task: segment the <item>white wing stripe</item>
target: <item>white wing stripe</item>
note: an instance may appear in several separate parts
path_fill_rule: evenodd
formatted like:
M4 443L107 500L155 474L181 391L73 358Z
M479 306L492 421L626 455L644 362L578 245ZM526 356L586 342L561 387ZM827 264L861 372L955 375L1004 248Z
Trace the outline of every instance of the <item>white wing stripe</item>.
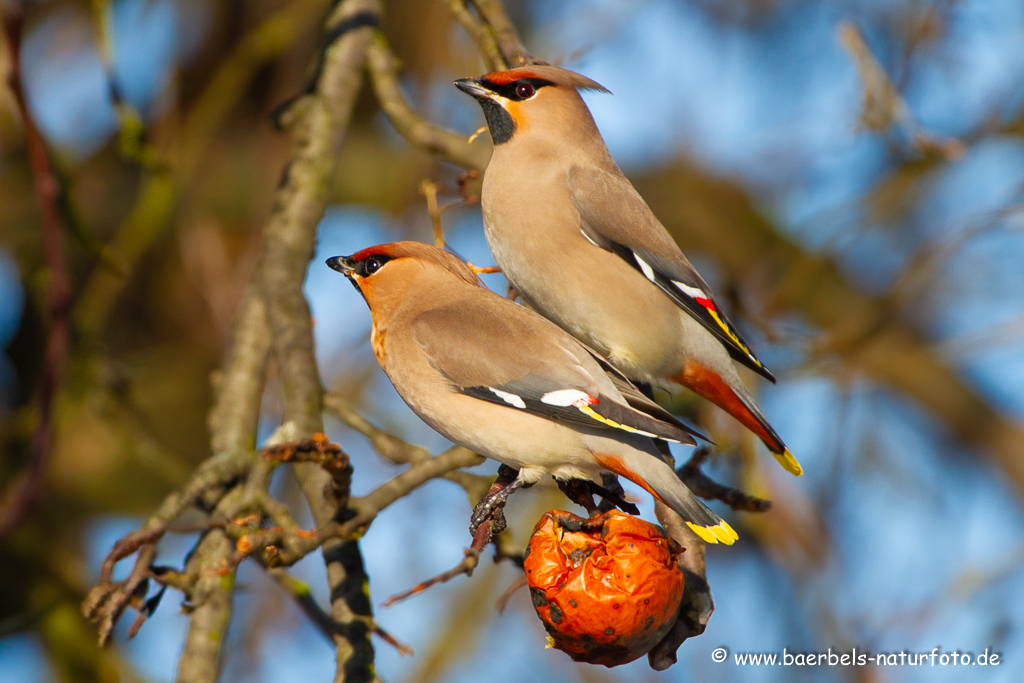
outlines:
M638 255L634 253L634 257L641 269L643 273L651 282L655 282L655 275L653 270L651 266L647 263Z
M678 281L673 280L672 283L685 294L693 298L709 298L707 294L702 290L698 288L688 286Z
M566 389L548 392L542 396L541 402L550 405L558 407L566 407L571 406L581 401L585 404L589 404L593 402L592 398L586 393L578 390Z
M487 387L489 390L508 404L520 409L526 409L526 404L520 396L507 392L491 387Z

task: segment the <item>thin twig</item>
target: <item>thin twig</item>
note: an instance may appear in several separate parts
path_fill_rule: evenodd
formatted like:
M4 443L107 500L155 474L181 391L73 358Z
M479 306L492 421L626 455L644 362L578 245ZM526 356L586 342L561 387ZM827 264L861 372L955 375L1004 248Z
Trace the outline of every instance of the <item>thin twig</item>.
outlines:
M518 34L507 13L501 0L470 0L477 10L481 21L494 36L494 40L508 68L536 64L548 64L532 55L526 50L519 38Z
M340 418L350 427L369 439L371 445L378 454L396 464L419 463L429 460L433 457L427 449L404 441L372 424L356 411L338 394L332 392L325 395L325 408ZM486 494L491 485L492 478L455 469L444 473L442 477L462 487L466 492L472 505ZM464 467L471 467L482 463L486 460L479 455L471 457L467 455Z
M710 455L710 447L702 446L695 450L688 461L677 470L677 474L694 494L703 498L718 500L724 503L734 510L750 512L764 512L771 508L773 502L744 493L738 489L726 486L714 481L702 472L700 468Z
M22 4L16 1L5 8L2 16L9 63L8 82L24 125L35 193L41 212L41 228L48 279L47 290L48 327L41 380L37 396L37 416L30 440L28 466L14 481L0 503L0 540L12 531L28 514L39 496L53 443L53 406L67 351L71 286L64 250L61 219L58 204L59 186L51 167L45 143L28 106L23 86L20 53L24 15Z
M490 486L487 495L481 499L474 511L472 528L473 538L470 548L466 549L463 560L453 568L418 584L411 589L392 596L382 606L387 607L426 590L435 585L446 582L462 574L471 576L479 562L480 555L485 547L494 540L496 548L495 562L501 559L511 559L522 568L525 555L520 549L512 547L507 543L508 535L503 533L505 529L505 521L501 509L505 502L491 503L495 506L487 509L486 515L477 521L480 509L498 493L515 491L513 483L516 479L518 472L510 467L503 466L499 469L498 476Z
M314 598L308 585L300 581L281 568L265 568L268 574L291 596L306 615L317 627L320 632L329 642L333 643L339 631L339 626L326 611L321 608ZM399 641L378 625L374 624L373 633L397 650L401 656L413 655L414 651L407 645Z
M465 550L464 557L455 567L420 583L407 590L396 594L390 597L383 603L381 607L389 607L400 601L423 592L434 586L448 581L460 575L471 576L478 564L480 555L490 540L492 523L489 519L480 524L474 536L470 548Z
M446 160L465 168L482 172L490 157L489 147L482 145L473 145L463 136L441 129L426 122L412 109L402 93L398 77L399 63L382 34L378 32L368 50L367 64L374 93L383 111L397 131L412 145L442 159Z
M434 457L418 462L404 472L377 487L374 491L353 502L353 507L357 509L378 511L382 510L399 498L406 495L426 482L460 468L474 466L482 463L484 458L461 446L455 446Z
M302 530L297 526L285 507L262 491L256 491L241 497L242 504L227 508L210 522L209 528L219 529L236 541L236 562L250 555L257 555L270 567L290 566L325 544L336 541L351 542L359 539L381 511L426 483L465 466L478 463L481 457L461 447L454 447L436 456L418 461L405 471L382 484L365 496L351 499L347 508L348 516L343 523L331 520L312 530ZM312 456L318 449L309 447L314 441L308 440L264 450L273 459L285 452L291 460L298 461L307 456L294 454L304 451L323 468L336 471L338 466L329 463L330 458L320 459ZM268 516L278 525L268 528L253 527L253 522L259 522L261 514ZM235 516L251 509L259 512L255 519ZM514 559L518 553L511 549L506 554ZM333 444L324 450L331 452L338 448Z
M863 101L860 116L860 123L864 128L883 133L895 125L905 130L913 143L921 152L937 154L946 160L954 160L964 155L967 145L955 138L940 138L925 131L918 122L899 90L873 54L861 32L852 21L841 21L837 28L837 37L859 71L863 87Z
M150 142L140 113L124 96L120 81L114 67L115 59L115 47L112 33L112 0L94 0L91 5L96 48L106 77L111 103L118 120L119 134L119 150L122 156L151 171L164 171L167 164L159 151Z
M328 392L324 398L324 407L343 421L350 427L366 437L373 448L378 454L396 464L405 464L423 461L431 457L430 452L423 447L408 443L372 424L356 411L338 393Z
M523 575L514 580L505 591L498 599L495 604L496 611L500 614L503 614L509 600L517 591L528 585L528 579Z
M493 34L485 25L468 7L468 0L444 0L456 21L464 28L476 45L488 71L495 71L507 69L508 64L499 50Z
M156 554L156 546L148 543L139 552L134 566L126 579L109 586L103 591L93 591L82 606L87 618L96 621L99 633L99 641L101 645L106 642L115 624L136 593L136 591L150 575L150 566Z
M441 219L441 212L438 205L437 199L438 189L436 183L428 179L424 179L420 185L420 192L426 199L428 214L431 218L434 241L434 245L439 248L443 249L446 243L443 234L443 227Z

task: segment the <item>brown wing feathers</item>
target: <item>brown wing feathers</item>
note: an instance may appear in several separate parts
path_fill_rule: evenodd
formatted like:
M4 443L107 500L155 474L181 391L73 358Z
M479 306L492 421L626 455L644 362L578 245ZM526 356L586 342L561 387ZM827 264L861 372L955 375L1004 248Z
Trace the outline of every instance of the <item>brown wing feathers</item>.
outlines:
M495 295L423 313L412 323L414 337L430 358L432 363L460 392L477 398L564 422L598 428L609 428L687 444L695 444L690 430L676 420L669 419L637 398L641 394L622 376L614 377L606 362L595 359L589 351L566 333L531 311ZM625 388L636 404L646 407L638 409L618 395Z

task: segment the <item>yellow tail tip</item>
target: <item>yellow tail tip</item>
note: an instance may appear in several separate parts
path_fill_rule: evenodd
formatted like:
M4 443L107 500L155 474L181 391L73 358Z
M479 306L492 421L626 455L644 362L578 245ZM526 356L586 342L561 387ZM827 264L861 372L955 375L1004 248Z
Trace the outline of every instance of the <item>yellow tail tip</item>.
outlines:
M726 522L723 519L720 524L712 529L723 543L727 545L733 544L739 537L738 533Z
M803 473L803 468L787 447L782 453L773 453L774 456L783 468L795 476L801 476Z
M720 542L726 545L731 545L739 538L737 533L723 520L718 525L703 527L691 522L686 522L691 530L707 543L712 544L716 544Z

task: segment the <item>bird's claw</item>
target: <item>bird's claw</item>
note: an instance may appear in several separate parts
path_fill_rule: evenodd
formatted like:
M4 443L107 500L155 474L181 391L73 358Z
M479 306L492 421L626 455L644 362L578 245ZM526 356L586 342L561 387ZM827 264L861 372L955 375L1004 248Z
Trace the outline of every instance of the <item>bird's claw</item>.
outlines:
M507 523L503 513L503 509L509 496L525 484L518 477L518 471L503 464L499 469L498 475L489 492L476 505L471 516L470 533L475 537L480 526L485 522L490 521L491 525L490 532L491 537L500 533L507 528Z
M507 528L507 523L503 513L503 508L506 500L497 501L495 496L485 496L474 508L471 518L471 523L469 529L471 535L475 536L481 524L490 520L491 526L491 535L499 534Z
M625 500L623 496L624 492L617 479L602 479L605 483L604 487L590 480L577 479L557 482L561 491L573 502L585 508L590 516L606 512L616 507L628 514L639 515L639 509L633 504ZM599 506L594 504L593 495L598 495L603 499Z

